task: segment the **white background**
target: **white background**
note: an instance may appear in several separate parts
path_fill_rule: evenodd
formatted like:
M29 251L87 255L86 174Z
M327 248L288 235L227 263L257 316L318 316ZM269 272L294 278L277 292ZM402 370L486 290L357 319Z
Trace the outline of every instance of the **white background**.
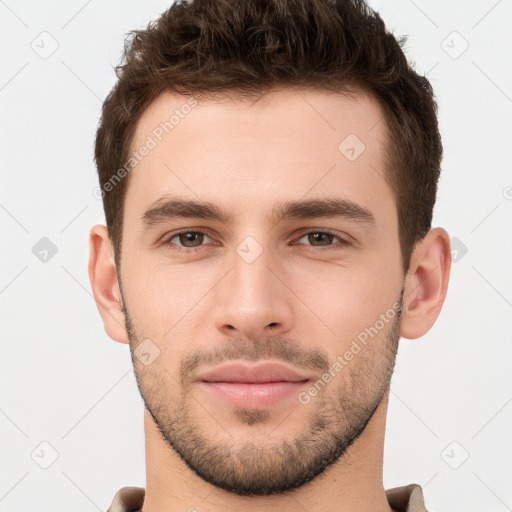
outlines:
M113 67L119 60L126 31L144 27L170 5L164 1L23 1L0 1L0 39L2 58L0 80L2 185L0 189L1 256L0 289L1 332L0 389L0 511L106 511L116 490L125 485L145 486L142 401L135 384L128 347L108 339L90 292L87 270L89 227L104 220L101 202L91 193L98 184L93 159L94 136L102 101L114 83ZM426 73L436 92L445 153L434 226L442 226L468 250L453 263L448 297L437 324L422 340L402 340L392 384L385 448L384 486L388 488L415 482L423 486L427 508L441 512L504 511L512 509L512 342L512 289L511 260L512 175L511 168L512 124L512 0L435 1L419 0L375 0L371 2L396 36L409 35L405 50L419 73ZM59 251L44 264L31 250L43 236L49 238ZM57 41L57 50L45 60L30 46L44 43L47 52ZM52 463L54 452L59 456L46 470L39 466Z

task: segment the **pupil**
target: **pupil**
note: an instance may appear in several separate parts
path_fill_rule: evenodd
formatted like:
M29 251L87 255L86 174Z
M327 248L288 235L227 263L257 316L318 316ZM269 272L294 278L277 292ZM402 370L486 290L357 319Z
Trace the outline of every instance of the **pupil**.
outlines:
M311 236L318 241L323 242L317 238L322 237L328 237L325 241L325 243L321 243L321 245L328 245L328 243L327 242L334 236L326 233L314 233L313 235L309 235Z
M180 240L185 246L186 244L187 243L183 243L185 238L185 242L191 242L198 241L193 239L196 238L200 236L200 234L198 233L186 233L181 235L181 240Z

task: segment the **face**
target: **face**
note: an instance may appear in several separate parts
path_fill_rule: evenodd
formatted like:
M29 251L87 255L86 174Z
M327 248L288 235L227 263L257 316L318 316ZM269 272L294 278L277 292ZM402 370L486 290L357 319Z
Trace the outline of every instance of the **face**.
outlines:
M384 179L386 131L382 111L371 97L361 94L351 97L308 91L272 90L257 101L228 99L202 100L190 107L189 98L166 94L154 102L139 121L132 149L156 142L130 174L125 203L121 264L119 273L125 317L138 386L150 414L167 443L203 479L227 491L243 495L277 494L303 485L343 458L367 425L389 387L398 344L404 277L401 265L396 207L392 192ZM172 129L163 124L175 113Z

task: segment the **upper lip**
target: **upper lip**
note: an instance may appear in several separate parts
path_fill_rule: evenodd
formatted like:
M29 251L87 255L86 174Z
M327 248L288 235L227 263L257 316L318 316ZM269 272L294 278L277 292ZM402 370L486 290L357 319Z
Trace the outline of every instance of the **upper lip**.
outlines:
M240 362L228 362L220 365L199 375L197 380L212 382L228 382L257 383L287 381L290 382L300 382L309 380L309 377L300 373L281 363L269 362L250 365L244 364Z

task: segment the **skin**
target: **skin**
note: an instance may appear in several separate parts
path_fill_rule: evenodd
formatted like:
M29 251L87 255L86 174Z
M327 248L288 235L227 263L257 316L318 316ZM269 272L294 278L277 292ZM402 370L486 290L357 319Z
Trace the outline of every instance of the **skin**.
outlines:
M387 132L380 107L374 99L360 91L353 97L303 90L272 89L256 102L231 98L202 99L131 172L125 202L121 267L117 268L105 225L91 228L89 273L93 292L108 335L117 342L130 344L138 385L145 402L146 492L143 511L298 511L391 511L382 483L384 437L389 390L399 336L411 339L423 336L436 321L447 293L451 259L448 234L441 228L432 229L416 246L406 276L401 266L396 205L393 194L383 177ZM402 299L402 309L306 404L294 395L261 410L239 409L218 400L192 379L201 371L229 359L278 361L307 374L313 383L323 376L322 365L312 368L316 356L330 367L357 337ZM269 217L278 201L345 198L371 211L376 221L373 225L347 218L284 219L277 223ZM164 194L211 202L233 215L232 222L176 217L147 227L140 219ZM189 98L164 93L144 113L136 129L133 148L142 146L153 129ZM355 134L367 147L355 161L348 160L337 148L348 134ZM250 235L263 252L249 264L236 249ZM136 347L148 338L159 355L147 366L136 356ZM173 237L169 247L158 244L180 229L206 232L207 236ZM320 469L315 456L319 451L332 459ZM337 236L316 238L311 234L333 230ZM171 249L177 246L194 250L188 254ZM268 491L258 493L252 477ZM198 355L196 367L185 364Z

